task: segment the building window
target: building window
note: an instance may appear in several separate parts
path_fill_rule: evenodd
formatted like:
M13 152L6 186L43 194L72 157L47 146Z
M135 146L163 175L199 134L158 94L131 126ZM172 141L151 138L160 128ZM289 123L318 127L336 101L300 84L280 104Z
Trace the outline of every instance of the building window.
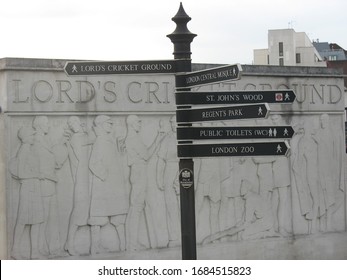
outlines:
M267 57L267 64L270 65L270 59L268 54Z
M337 60L337 56L335 55L329 55L328 60L331 61L336 61Z
M280 66L284 66L284 62L283 58L279 58L279 64Z
M296 63L301 63L301 57L300 53L296 53Z
M283 56L283 42L279 42L279 56Z

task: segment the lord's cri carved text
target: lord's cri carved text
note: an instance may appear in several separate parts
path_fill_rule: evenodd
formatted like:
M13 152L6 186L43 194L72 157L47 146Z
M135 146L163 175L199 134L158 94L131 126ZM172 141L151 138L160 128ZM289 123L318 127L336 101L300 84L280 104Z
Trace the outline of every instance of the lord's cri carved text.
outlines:
M172 85L165 81L161 82L147 81L142 82L136 81L129 81L122 91L116 82L112 81L96 81L75 80L77 81L61 80L50 81L44 80L38 80L29 85L25 84L22 80L18 79L11 80L11 85L14 95L13 104L24 103L85 103L92 102L97 96L102 97L97 100L107 103L116 103L121 98L125 98L131 103L144 103L167 104L172 102L169 97L170 93L172 96Z

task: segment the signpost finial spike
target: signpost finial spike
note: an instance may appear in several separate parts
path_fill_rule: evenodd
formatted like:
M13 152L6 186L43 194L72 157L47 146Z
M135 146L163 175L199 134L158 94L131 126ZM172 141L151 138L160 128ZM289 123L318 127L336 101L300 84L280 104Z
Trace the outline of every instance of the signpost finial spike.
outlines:
M176 20L180 18L181 19L186 19L186 22L189 22L191 19L187 14L184 9L183 6L182 2L180 2L180 6L178 11L176 15L171 19L175 22L176 22Z
M181 1L179 9L176 15L172 19L176 24L176 29L172 33L166 36L171 40L174 45L174 59L190 59L191 57L190 45L193 40L197 35L189 31L187 24L191 19L185 11Z

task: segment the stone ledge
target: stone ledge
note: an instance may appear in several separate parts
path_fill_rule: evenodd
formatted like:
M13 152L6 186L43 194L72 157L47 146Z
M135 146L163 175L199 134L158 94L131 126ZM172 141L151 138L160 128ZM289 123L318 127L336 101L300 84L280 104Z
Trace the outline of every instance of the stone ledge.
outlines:
M224 242L202 246L198 246L197 251L198 259L203 260L212 260L216 259L225 260L338 260L347 259L347 232L339 233L323 233L312 235L304 235L286 238L267 238L267 239ZM138 260L181 260L181 247L171 248L147 250L139 251L135 253L127 253L129 252L103 254L92 256L67 257L61 259L70 260L78 259L93 260L129 260L133 259Z

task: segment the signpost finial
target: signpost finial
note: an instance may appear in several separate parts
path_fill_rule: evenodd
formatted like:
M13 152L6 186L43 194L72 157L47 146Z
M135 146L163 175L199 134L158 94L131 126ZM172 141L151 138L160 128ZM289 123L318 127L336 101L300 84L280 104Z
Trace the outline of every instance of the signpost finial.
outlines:
M166 36L171 40L174 45L174 59L190 59L191 57L190 44L197 35L189 31L187 27L187 23L192 19L186 14L181 1L179 9L176 15L172 19L176 24L176 29L172 33Z

